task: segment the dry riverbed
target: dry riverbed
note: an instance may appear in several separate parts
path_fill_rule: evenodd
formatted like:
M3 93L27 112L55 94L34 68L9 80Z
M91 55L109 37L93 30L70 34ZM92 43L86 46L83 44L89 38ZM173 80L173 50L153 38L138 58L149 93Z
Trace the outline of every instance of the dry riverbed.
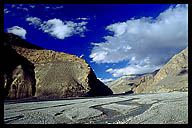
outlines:
M164 93L142 94L120 95L106 96L102 97L67 99L41 101L23 102L4 102L4 123L7 124L73 124L77 123L84 124L121 124L188 124L188 92L173 92L171 93Z

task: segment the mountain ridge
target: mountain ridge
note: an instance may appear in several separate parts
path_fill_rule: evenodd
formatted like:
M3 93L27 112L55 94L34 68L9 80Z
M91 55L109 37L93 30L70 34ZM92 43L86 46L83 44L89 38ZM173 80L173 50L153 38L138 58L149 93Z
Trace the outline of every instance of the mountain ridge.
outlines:
M161 68L151 73L142 74L133 74L130 76L136 76L138 75L138 77L133 77L133 79L127 79L127 76L123 76L113 81L106 84L107 85L113 90L113 93L118 94L130 92L137 93L144 93L163 92L182 91L187 91L188 89L188 47L184 49L179 53L175 55ZM179 85L180 84L183 85L180 87ZM176 82L180 83L178 85L177 83Z

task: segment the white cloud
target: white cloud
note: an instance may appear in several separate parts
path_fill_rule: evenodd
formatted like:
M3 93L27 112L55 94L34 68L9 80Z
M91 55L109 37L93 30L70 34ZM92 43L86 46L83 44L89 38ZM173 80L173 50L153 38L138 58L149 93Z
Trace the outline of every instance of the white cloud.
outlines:
M188 9L187 5L177 5L176 7L172 7L172 6L163 12L159 14L159 16L154 19L151 17L143 17L139 19L135 19L131 18L131 19L124 22L120 22L107 26L106 29L115 33L113 36L108 36L104 37L106 41L98 43L92 43L94 46L91 53L89 57L96 63L118 63L122 61L127 61L128 63L126 67L119 69L113 69L107 72L113 73L113 76L118 76L127 74L148 72L152 71L166 63L173 55L185 48L188 44Z
M104 83L105 83L109 82L113 80L112 78L107 79L97 78Z
M47 6L46 5L45 9L49 9L51 7Z
M28 8L23 8L24 11L28 11Z
M4 8L4 13L6 14L10 12L7 8Z
M80 17L76 19L79 20L89 20L89 18L83 17L82 18Z
M12 4L11 6L12 8L16 8L17 10L28 11L29 10L26 6L30 7L31 6L27 4L26 3L25 8L23 4Z
M52 9L60 9L64 8L62 5L60 6L52 7Z
M59 19L52 19L50 20L49 20L45 22L44 21L44 25L42 25L41 29L46 33L48 33L53 36L59 39L63 39L67 37L71 36L74 30L73 25L73 23L69 22L66 24L65 24Z
M36 17L29 17L25 19L27 20L26 21L30 22L29 25L34 25L36 27L40 26L42 23L41 19Z
M161 66L162 65L158 66L144 65L145 66L135 65L131 65L123 68L115 69L113 69L111 68L105 71L111 73L114 77L118 77L123 75L132 74L140 74L152 72L160 68Z
M12 33L19 36L24 39L27 38L25 36L27 32L26 31L24 28L18 26L14 26L12 27L7 29L8 34L9 33Z
M64 38L69 37L73 35L74 34L80 35L82 38L84 35L84 31L86 31L86 26L84 26L88 23L83 21L79 23L77 23L70 21L63 21L59 19L53 18L55 19L51 19L47 21L42 22L41 19L40 19L36 17L29 17L25 19L27 20L26 21L30 22L29 25L34 25L35 27L39 27L39 29L40 29L44 32L50 34L50 35L59 39L66 39Z
M35 5L29 5L29 7L34 8L35 8Z
M79 58L81 58L85 55L83 53Z
M13 5L10 7L14 8L15 6L15 4L11 4Z

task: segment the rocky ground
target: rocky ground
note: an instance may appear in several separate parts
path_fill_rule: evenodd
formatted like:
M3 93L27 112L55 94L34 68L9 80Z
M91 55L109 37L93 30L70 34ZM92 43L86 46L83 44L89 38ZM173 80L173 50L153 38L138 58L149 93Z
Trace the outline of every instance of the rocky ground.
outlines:
M142 94L120 95L107 96L87 98L61 99L57 100L33 101L28 102L20 101L15 102L7 101L4 102L4 123L7 124L73 124L77 123L86 124L86 123L91 124L91 123L96 124L188 124L188 92L173 92L171 93L162 93Z

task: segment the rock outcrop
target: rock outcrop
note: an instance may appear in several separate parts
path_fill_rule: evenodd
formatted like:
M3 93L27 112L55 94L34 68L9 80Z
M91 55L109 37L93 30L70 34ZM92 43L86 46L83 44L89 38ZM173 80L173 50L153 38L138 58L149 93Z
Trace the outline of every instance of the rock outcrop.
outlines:
M8 45L4 45L4 47L1 47L1 50L3 54L3 58L4 58L1 66L1 73L2 73L0 77L1 77L1 87L5 86L4 87L4 98L8 97L11 99L18 99L28 97L30 97L34 95L36 89L35 86L35 81L34 68L35 68L33 64L25 58L18 54L12 49Z
M138 74L123 76L120 78L106 84L110 87L114 94L129 93L131 92L136 93L145 93L164 92L183 91L187 91L188 89L188 48L186 48L178 54L172 57L169 62L165 65L159 70L154 71L153 73L139 74Z
M141 91L143 93L160 92L165 92L182 91L188 91L188 48L185 48L184 50L172 57L168 63L162 67L159 71L154 77L152 84L144 89L145 90ZM139 92L137 88L137 93L140 93L140 91Z
M61 52L56 52L51 50L47 50L23 40L16 35L4 33L4 42L2 50L4 50L5 55L6 55L3 68L3 74L0 75L3 79L3 83L1 82L4 86L5 92L5 97L12 99L24 98L33 96L39 98L47 98L51 99L56 98L75 97L84 96L89 96L108 95L112 94L112 91L100 81L96 77L91 67L87 64L85 60L77 57L77 56Z

